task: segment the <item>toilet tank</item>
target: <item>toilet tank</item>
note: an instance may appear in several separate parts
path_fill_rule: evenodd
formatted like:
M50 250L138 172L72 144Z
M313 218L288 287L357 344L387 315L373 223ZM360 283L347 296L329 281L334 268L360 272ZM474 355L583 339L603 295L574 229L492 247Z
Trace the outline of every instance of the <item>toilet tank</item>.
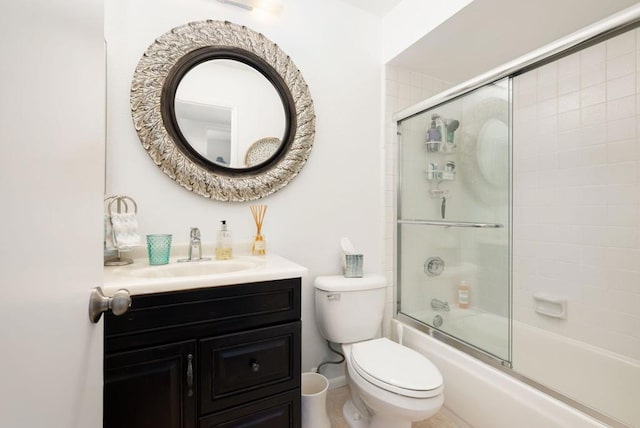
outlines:
M324 338L335 343L353 343L377 337L380 330L383 318L385 305L387 280L382 275L366 275L361 278L346 278L342 276L318 276L314 282L316 317L319 330Z

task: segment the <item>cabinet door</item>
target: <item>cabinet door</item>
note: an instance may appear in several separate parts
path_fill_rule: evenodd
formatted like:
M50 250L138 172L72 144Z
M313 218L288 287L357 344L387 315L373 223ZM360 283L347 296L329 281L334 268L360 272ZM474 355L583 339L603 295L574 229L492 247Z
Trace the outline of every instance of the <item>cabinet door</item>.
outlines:
M104 428L195 428L196 416L196 340L113 354L105 356L104 379Z

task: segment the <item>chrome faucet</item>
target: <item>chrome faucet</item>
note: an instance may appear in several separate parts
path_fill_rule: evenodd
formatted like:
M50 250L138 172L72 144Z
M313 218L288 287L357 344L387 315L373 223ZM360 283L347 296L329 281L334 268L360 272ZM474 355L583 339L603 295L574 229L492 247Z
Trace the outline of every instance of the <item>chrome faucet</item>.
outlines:
M437 311L442 311L449 312L450 310L450 306L449 308L448 302L440 300L436 298L433 298L430 304L432 309L436 310Z
M203 258L202 255L201 236L199 228L195 227L191 227L190 236L188 255L188 259L179 259L178 262L185 262L202 261L211 260L211 258Z

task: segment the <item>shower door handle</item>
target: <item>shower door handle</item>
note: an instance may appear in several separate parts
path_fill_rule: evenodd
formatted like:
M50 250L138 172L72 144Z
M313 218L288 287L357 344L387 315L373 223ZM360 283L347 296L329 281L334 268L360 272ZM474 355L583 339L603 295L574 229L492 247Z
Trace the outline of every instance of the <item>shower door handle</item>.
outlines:
M501 224L493 223L461 222L446 221L428 220L398 220L398 224L407 224L424 225L444 227L454 227L477 228L500 228L505 227Z

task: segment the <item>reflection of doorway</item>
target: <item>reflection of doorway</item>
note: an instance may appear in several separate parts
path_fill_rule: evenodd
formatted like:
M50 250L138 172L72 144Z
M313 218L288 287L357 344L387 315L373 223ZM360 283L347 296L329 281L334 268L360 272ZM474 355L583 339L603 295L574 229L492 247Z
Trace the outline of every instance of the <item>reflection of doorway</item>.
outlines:
M230 129L223 129L214 126L209 126L205 131L206 158L212 160L219 164L228 165L231 158L230 137Z
M235 141L237 133L234 128L236 111L235 107L218 105L208 105L180 100L176 100L175 104L176 116L180 130L191 146L201 155L212 162L224 165L234 164L237 156L236 150L231 149L238 146Z

